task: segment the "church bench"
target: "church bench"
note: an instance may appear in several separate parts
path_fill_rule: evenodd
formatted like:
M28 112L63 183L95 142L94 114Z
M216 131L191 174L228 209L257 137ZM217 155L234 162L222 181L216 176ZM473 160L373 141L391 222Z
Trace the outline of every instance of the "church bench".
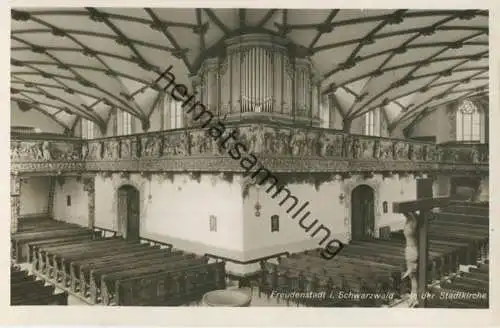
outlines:
M26 289L11 289L11 305L38 305L47 304L47 300L50 299L54 292L55 288L54 286L47 286L38 284L34 285L31 285L31 287Z
M444 220L444 221L438 219L430 223L429 228L431 230L434 228L449 229L453 231L468 231L473 232L480 235L488 235L489 229L488 225L481 225L469 223L458 222L448 221Z
M99 248L92 248L81 252L67 253L63 255L57 254L53 257L53 263L56 273L56 280L60 277L65 281L70 275L70 270L71 262L76 261L94 258L97 258L111 254L116 254L117 257L119 254L126 253L131 251L140 250L146 250L151 248L149 245L137 243L125 243L120 245L120 244L109 246L105 249Z
M313 273L323 273L330 276L338 276L341 287L348 287L353 288L359 291L364 288L375 290L381 283L394 288L393 272L384 268L366 265L339 260L340 261L324 263L324 259L310 257L309 259L303 258L299 260L295 259L285 259L279 264L283 267L289 268L293 267L304 268L309 272Z
M40 230L23 232L16 232L11 234L11 238L16 241L35 240L39 240L36 238L43 238L50 237L54 235L62 234L73 231L78 230L89 230L83 227L73 226L59 226L52 230L46 230L42 228Z
M329 274L323 269L309 267L311 268L304 268L302 272L307 276L306 280L315 275L319 277L330 278L332 279L333 286L341 290L349 290L356 291L369 290L374 291L382 288L380 286L390 286L391 282L385 272L379 272L375 271L370 274L363 272L357 271L353 268L328 268ZM294 267L285 265L282 269L286 269L285 273L287 277L291 274L290 270ZM282 282L279 283L280 287L287 286L290 282L286 283ZM280 272L280 278L282 277Z
M472 271L468 273L466 277L468 279L480 281L485 282L489 282L489 273L478 272L476 271Z
M430 280L436 279L445 274L457 271L459 266L460 252L461 249L450 245L435 242L431 239L429 239L429 263L428 267ZM386 245L394 244L396 247L404 249L404 242L399 239L393 239L389 240L381 240L365 241L369 245L376 243Z
M451 246L457 249L458 257L458 263L461 264L467 264L473 259L471 258L469 249L470 243L462 241L463 242L457 241L446 240L430 239L429 237L429 242L432 242L433 244L440 245L444 245Z
M488 226L489 222L489 217L487 216L482 216L466 214L456 213L451 213L441 212L436 215L436 222L437 220L444 221L448 221L460 223L482 224L483 225Z
M11 237L11 243L13 251L15 257L17 262L24 261L28 252L26 245L34 241L45 240L50 238L59 237L66 237L80 235L90 235L91 233L89 230L81 228L79 229L72 228L70 229L60 230L41 232L37 232L25 234L13 234Z
M330 275L319 272L305 272L300 269L293 266L285 269L277 265L269 263L264 263L262 269L261 282L259 286L259 293L263 292L270 296L272 291L281 292L288 292L292 291L301 292L325 292L326 299L311 298L302 298L286 299L287 305L291 302L296 303L303 304L307 306L336 307L369 306L380 306L388 303L387 299L370 300L354 299L344 299L336 297L340 291L344 293L350 291L354 293L359 292L369 292L371 289L361 288L351 289L341 280L334 274Z
M67 294L63 295L53 295L55 288L54 286L45 286L45 282L42 280L36 280L36 276L29 275L27 271L21 271L20 269L11 267L11 305L38 305L61 304L67 304Z
M471 279L470 277L466 276L461 276L463 277L452 279L451 281L447 282L443 282L440 284L443 288L444 287L448 286L449 288L454 289L460 290L464 289L476 291L480 291L487 292L489 288L489 283L481 280Z
M462 272L458 275L439 282L439 288L434 287L430 290L438 295L425 304L428 307L444 307L469 308L488 308L489 304L489 299L488 295L489 291L489 273L487 270L490 266L482 264L478 269L473 269L469 272ZM445 299L440 297L442 293L455 293L457 292L469 293L480 296L476 298L470 297L467 295L456 297L452 299ZM484 271L478 271L482 267Z
M473 256L476 258L484 252L486 252L486 246L488 243L489 235L482 232L476 232L472 230L464 229L457 229L445 227L431 225L428 234L429 238L435 239L436 238L444 240L448 240L450 239L455 240L457 239L466 241L470 243L471 252L473 252Z
M340 258L336 261L329 261L325 263L324 259L305 256L299 259L295 258L284 258L280 264L280 268L291 269L295 268L302 269L309 273L322 274L333 277L336 286L343 288L350 287L359 290L366 288L376 290L382 283L389 287L394 288L395 284L393 267L389 266L385 267L377 266L371 266L370 264L361 262L353 263L352 261L344 260Z
M21 245L29 242L47 239L73 235L80 233L90 233L89 229L82 228L70 227L68 228L59 228L55 230L50 230L36 231L15 233L11 234L11 239L12 243L16 245L20 244Z
M456 205L451 205L442 209L441 211L447 213L455 213L466 214L475 215L488 216L489 214L489 207L479 206Z
M403 249L396 253L394 252L380 252L380 250L375 250L370 248L365 245L348 244L342 251L343 255L345 256L372 261L377 261L382 263L401 267L402 270L404 270L404 258Z
M205 293L212 290L225 289L225 262L216 262L216 263L196 265L184 268L180 268L155 274L121 280L116 283L113 293L107 297L106 303L114 302L118 306L177 306L186 304L193 301L200 300Z
M61 245L73 243L77 243L83 241L91 239L91 235L84 234L80 235L61 237L51 238L46 240L42 240L30 242L27 244L28 250L28 256L27 261L31 263L37 259L36 252L36 248L41 247L48 245Z
M127 253L118 255L113 255L112 258L107 257L90 262L89 261L73 262L71 270L72 282L77 283L77 286L72 285L72 290L76 292L77 291L83 296L87 296L87 292L90 287L92 269L96 274L103 274L107 272L111 272L118 271L139 265L144 265L144 261L149 261L155 259L163 259L183 255L183 252L176 250L172 252L170 249L166 249L152 248L155 246L151 246L151 248L137 253Z
M71 261L69 270L72 278L79 279L82 271L87 273L91 269L102 267L107 267L112 265L115 263L131 262L153 254L164 254L165 257L173 253L171 249L162 249L158 246L150 246L146 244L141 244L146 246L133 249L135 248L122 250L118 253L106 253L101 256L85 259L80 259ZM175 254L182 253L179 251L175 251Z
M98 243L102 240L94 241L90 239L78 240L73 240L70 238L68 238L67 242L59 243L60 242L48 243L44 243L40 245L32 247L34 253L33 258L37 257L41 266L47 265L46 261L47 257L51 257L53 251L71 248L80 247L80 245L88 244L92 242ZM117 240L119 238L112 238ZM112 239L107 239L110 240Z
M76 249L80 249L80 252L83 251L82 246L93 244L96 246L100 246L104 249L113 243L119 243L121 238L109 238L109 239L94 241L86 241L64 245L57 246L51 245L43 247L38 247L38 261L40 269L40 273L51 273L53 269L53 265L52 258L55 254L55 252L62 250Z
M20 295L28 293L33 291L34 292L38 290L41 290L43 286L44 288L45 283L43 280L25 279L27 280L17 281L11 281L11 294L16 295L16 294Z
M69 276L70 265L71 261L74 261L91 258L102 256L108 254L119 254L120 251L125 251L129 249L134 249L138 248L145 249L147 246L136 243L130 243L119 241L115 243L107 243L104 247L101 245L88 244L81 247L80 250L69 250L62 252L57 251L52 254L52 263L51 261L52 272L56 282L59 282L59 278L64 278L67 272Z
M38 294L27 296L11 299L11 305L15 306L16 305L68 305L68 293L64 292L63 293L46 295L47 294ZM44 288L51 292L50 286L45 286Z
M11 283L14 283L26 281L33 281L37 278L36 277L35 275L30 275L28 271L19 271L15 272L11 271L10 278Z
M42 226L44 228L53 227L60 226L58 227L64 226L68 223L58 221L48 218L22 218L22 217L18 219L17 232L21 232L37 230L41 230Z
M100 287L100 293L103 304L108 305L111 300L110 293L114 293L116 285L121 280L136 278L140 278L147 275L158 274L169 271L183 269L191 266L200 265L206 265L209 260L205 257L196 257L192 258L175 261L164 261L161 263L157 263L149 265L146 260L144 264L137 268L133 268L115 273L103 274L100 278L100 286L97 286L98 277L95 276L91 277L91 293L92 301L98 301L96 289Z

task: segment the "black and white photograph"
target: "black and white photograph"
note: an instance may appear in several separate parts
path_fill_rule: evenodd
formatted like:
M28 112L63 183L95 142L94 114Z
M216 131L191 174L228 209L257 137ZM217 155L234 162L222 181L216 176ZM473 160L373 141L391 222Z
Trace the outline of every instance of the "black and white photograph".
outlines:
M175 307L388 308L453 310L490 308L489 140L490 118L490 9L454 8L449 4L442 9L408 8L305 8L171 7L123 7L117 1L115 6L11 6L10 13L10 307L56 305L60 307Z

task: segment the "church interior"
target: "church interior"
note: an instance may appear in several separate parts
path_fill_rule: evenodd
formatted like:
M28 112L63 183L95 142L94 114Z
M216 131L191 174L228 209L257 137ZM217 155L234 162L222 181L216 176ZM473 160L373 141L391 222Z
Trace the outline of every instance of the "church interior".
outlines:
M427 307L434 308L489 308L489 33L488 10L179 8L28 8L11 9L10 115L11 305L179 306ZM167 88L162 74L168 67L177 84L185 86L210 118L237 134L242 149L262 163L262 172L279 180L280 186L261 183L217 140L175 92ZM320 255L326 238L337 240L335 257L327 260ZM300 218L290 215L299 202L308 204L308 212Z

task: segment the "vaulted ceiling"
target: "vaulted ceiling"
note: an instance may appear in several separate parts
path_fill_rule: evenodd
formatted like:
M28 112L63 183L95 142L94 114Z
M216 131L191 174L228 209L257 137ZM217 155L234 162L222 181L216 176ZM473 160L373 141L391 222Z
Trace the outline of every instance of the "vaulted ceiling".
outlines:
M446 11L442 10L253 9L141 8L15 8L11 13L11 99L18 102L20 109L32 108L48 115L66 128L71 129L79 116L92 120L101 126L105 125L113 108L126 111L146 122L158 101L159 89L153 84L160 72L172 63L177 77L187 82L188 75L195 72L202 58L226 38L244 32L261 32L277 34L286 37L306 50L323 76L323 94L329 94L344 118L353 119L377 107L383 107L392 128L398 125L407 126L447 103L471 96L488 94L488 12L481 10Z

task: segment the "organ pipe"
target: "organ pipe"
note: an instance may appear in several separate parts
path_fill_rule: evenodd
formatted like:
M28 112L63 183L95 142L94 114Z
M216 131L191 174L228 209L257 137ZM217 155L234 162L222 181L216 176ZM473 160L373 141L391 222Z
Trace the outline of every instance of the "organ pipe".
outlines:
M227 48L222 61L216 58L208 58L203 65L199 75L199 96L203 103L215 113L244 113L259 112L271 115L281 113L280 118L286 119L287 114L290 120L298 119L315 121L319 119L320 94L319 85L314 75L313 67L309 58L298 58L291 56L288 47L288 41L275 36L259 34L250 34L235 37L225 41Z

